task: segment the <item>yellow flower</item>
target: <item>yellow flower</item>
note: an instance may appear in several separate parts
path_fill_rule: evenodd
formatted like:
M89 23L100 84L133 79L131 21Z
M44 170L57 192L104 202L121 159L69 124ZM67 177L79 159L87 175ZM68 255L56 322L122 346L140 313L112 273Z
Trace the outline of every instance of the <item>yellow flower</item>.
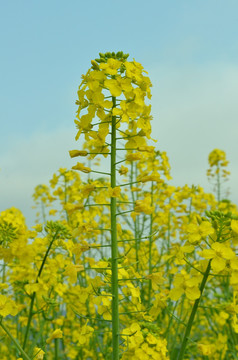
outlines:
M161 183L164 182L160 179L160 175L157 173L155 173L153 174L141 177L140 180L143 183L150 181L154 181L158 183L161 182Z
M108 88L112 96L116 97L121 95L122 91L121 87L120 86L120 85L117 80L113 79L109 79L105 80L104 84L106 88Z
M120 186L118 186L113 188L109 187L108 194L109 192L109 197L115 197L113 198L118 197L119 197L121 192L121 190Z
M140 146L136 149L139 151L151 153L153 153L155 148L154 146Z
M54 331L46 341L47 344L49 344L52 340L60 338L64 337L63 336L63 334L61 329L58 329L54 330Z
M209 160L208 158L210 166L212 167L216 165L218 165L218 163L225 160L226 158L226 153L223 151L219 149L214 149L209 155Z
M238 220L232 220L231 223L231 228L235 234L238 234Z
M170 291L170 295L169 295L172 300L177 301L184 293L188 299L191 300L195 300L199 298L200 296L200 291L198 287L199 281L200 283L200 278L198 277L192 277L191 279L190 275L185 272L185 270L182 270L181 273L175 275L174 281L173 286L174 284L174 288Z
M81 191L84 197L90 196L89 195L90 193L96 189L95 185L89 184L85 184L87 185L82 186Z
M87 325L88 323L88 319L86 323L86 324L81 327L80 331L79 332L77 335L77 340L79 345L83 345L84 344L89 340L91 336L94 331L95 330L91 327Z
M38 224L31 227L34 229L35 229L35 231L40 233L41 231L42 233L43 228L42 224Z
M57 210L56 209L52 209L49 211L49 215L50 215L54 216L57 212Z
M126 175L128 171L128 168L123 166L123 164L119 170L119 174L122 175Z
M151 206L151 198L148 194L143 200L138 200L135 202L135 206L134 209L135 213L138 213L143 212L148 215L153 213L154 209L154 206Z
M201 240L209 235L212 235L214 232L214 230L210 222L206 221L202 221L200 224L200 225L193 223L188 224L187 229L187 230L189 234L188 239L190 243L194 244L198 244Z
M129 161L136 161L141 159L142 158L142 154L140 153L130 153L132 154L127 154L126 156L126 160Z
M163 276L162 272L154 272L146 276L146 278L151 280L153 290L157 290L158 289L158 285L164 284L165 282L165 278Z
M214 344L198 344L198 349L201 351L202 355L208 356L213 354L214 352Z
M87 156L88 154L88 152L87 151L79 150L70 150L69 153L71 158L79 156Z
M219 272L225 269L226 265L226 260L230 260L235 258L237 256L234 252L230 247L223 243L216 242L211 245L211 249L204 249L204 250L200 252L200 255L207 259L212 259L211 264L212 269L217 272Z
M76 165L72 167L72 169L81 171L85 173L87 173L91 172L91 169L89 167L85 167L84 164L80 163L77 163Z
M121 66L121 61L111 58L110 57L107 61L107 63L101 63L99 67L101 67L99 68L105 71L105 73L106 73L110 75L117 75L117 71Z
M39 360L43 360L45 352L40 348L36 347L34 349L34 359Z
M6 317L6 316L11 314L11 315L15 316L18 312L19 311L18 308L16 304L13 300L9 298L4 295L0 294L0 316Z
M84 270L84 266L82 265L78 265L70 264L66 266L64 273L64 275L69 277L69 281L72 283L76 283L77 279L77 273Z

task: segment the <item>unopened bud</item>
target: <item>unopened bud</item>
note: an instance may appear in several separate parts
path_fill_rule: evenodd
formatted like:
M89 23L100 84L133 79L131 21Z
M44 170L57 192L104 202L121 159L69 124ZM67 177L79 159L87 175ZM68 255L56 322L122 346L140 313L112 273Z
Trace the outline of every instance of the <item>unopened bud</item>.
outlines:
M71 158L79 156L87 156L88 154L88 152L83 150L73 150L69 151L69 153Z
M95 70L100 70L98 63L94 60L91 60L92 68Z

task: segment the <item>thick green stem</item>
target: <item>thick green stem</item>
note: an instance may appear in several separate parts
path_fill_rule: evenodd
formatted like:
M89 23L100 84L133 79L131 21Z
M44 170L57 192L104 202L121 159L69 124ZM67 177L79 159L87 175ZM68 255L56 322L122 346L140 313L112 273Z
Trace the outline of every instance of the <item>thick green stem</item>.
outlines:
M15 346L20 352L22 357L23 357L24 360L31 360L30 358L25 352L18 342L12 335L2 322L1 320L0 325L2 328L11 339Z
M111 201L111 252L112 280L112 335L113 355L112 360L119 360L119 321L118 298L118 251L117 240L116 207L116 198L112 196ZM116 187L116 117L112 116L111 141L111 186L112 188ZM116 98L112 96L113 103L113 107L117 106L116 105Z
M197 299L196 300L193 306L192 311L189 318L185 331L182 343L179 354L178 355L177 360L182 360L184 357L185 352L187 343L191 330L193 323L198 307L199 303L201 299L202 295L206 282L208 278L211 267L211 260L209 260L206 271L205 271L202 282L200 286L200 297Z

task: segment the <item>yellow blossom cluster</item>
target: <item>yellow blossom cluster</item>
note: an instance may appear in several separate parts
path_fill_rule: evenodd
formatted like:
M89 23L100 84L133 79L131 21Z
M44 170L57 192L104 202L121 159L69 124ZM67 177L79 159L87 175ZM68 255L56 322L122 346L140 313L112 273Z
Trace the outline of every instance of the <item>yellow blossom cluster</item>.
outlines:
M76 123L78 132L76 138L84 134L86 142L82 150L70 150L71 158L84 157L85 163L78 162L71 170L60 168L52 177L48 185L43 184L36 187L33 197L37 211L37 223L29 229L20 210L13 208L0 212L0 348L1 360L45 360L76 359L107 360L152 359L164 360L201 359L222 360L233 359L237 351L238 317L238 210L235 204L222 197L222 183L219 175L224 174L228 163L224 151L216 149L209 155L210 176L215 169L216 195L207 193L198 185L170 186L170 167L167 154L150 145L151 127L150 107L145 100L151 97L151 83L142 66L134 60L128 62L128 55L119 52L100 54L100 58L92 61L92 66L82 78L78 93ZM99 154L110 158L109 169L105 170L101 164L97 165Z

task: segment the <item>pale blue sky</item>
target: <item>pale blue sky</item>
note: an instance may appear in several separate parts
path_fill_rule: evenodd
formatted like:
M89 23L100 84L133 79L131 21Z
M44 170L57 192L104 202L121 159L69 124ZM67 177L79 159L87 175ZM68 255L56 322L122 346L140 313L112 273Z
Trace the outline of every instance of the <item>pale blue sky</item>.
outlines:
M0 211L9 206L17 206L22 209L26 217L32 219L31 206L31 195L36 184L47 181L59 166L73 166L72 160L68 158L68 149L75 148L74 137L76 132L74 128L75 99L81 76L90 65L90 60L98 56L99 52L122 50L141 63L148 72L154 86L152 90L153 137L158 139L158 149L167 151L171 162L174 181L181 185L187 183L200 183L206 188L207 155L215 146L225 150L231 163L232 178L230 182L231 196L238 203L236 187L238 172L237 158L238 110L237 100L238 82L238 2L234 0L221 1L217 0L173 0L169 1L151 0L92 1L27 0L9 0L0 4L0 31L1 49L0 66L1 130L0 153L0 188L1 196Z

